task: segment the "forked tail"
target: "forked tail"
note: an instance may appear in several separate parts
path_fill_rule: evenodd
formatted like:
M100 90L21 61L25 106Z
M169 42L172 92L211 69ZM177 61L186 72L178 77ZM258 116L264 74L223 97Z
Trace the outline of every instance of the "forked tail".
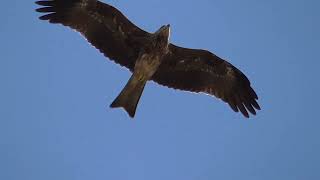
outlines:
M146 83L146 80L142 80L135 76L137 75L133 74L129 80L126 85L121 92L117 97L112 103L110 106L112 108L117 108L121 107L125 109L129 115L129 116L133 118L135 114L137 105L138 103Z

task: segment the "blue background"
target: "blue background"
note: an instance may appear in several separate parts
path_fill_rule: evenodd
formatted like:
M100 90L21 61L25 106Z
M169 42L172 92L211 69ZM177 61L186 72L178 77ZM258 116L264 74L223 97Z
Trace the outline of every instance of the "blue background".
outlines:
M145 0L133 1L115 0L105 1L120 9L125 15L137 25L150 32L156 31L161 25L171 23L172 43L186 47L207 49L232 63L247 75L260 98L259 102L262 108L258 115L248 120L233 111L224 103L209 96L177 91L149 82L146 87L137 110L136 118L132 120L121 109L110 109L109 105L118 94L130 77L130 72L108 60L82 38L78 33L59 25L53 25L37 20L39 14L33 11L37 6L31 1L12 0L1 2L0 21L0 39L0 180L99 180L103 179L116 180L209 180L216 179L231 180L235 179L246 180L320 179L320 136L319 99L319 76L320 24L320 2L315 0L264 0L197 0Z

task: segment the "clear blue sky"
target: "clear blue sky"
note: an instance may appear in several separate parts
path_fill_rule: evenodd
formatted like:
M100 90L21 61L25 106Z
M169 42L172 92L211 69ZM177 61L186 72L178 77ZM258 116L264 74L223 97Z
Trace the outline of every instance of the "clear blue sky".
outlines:
M105 1L117 7L135 23L144 29L151 32L157 30L161 25L170 23L172 28L172 42L182 46L194 48L205 48L226 59L240 69L248 76L259 96L262 109L257 116L248 120L233 112L227 105L216 99L208 96L177 91L160 86L152 82L148 83L140 102L135 119L131 120L123 110L108 109L109 105L118 94L130 77L130 73L102 56L77 33L67 28L39 21L33 1L10 0L2 2L0 14L1 25L0 64L0 179L5 180L161 180L271 180L320 180L320 146L319 89L320 13L320 2L315 0L283 0L241 0L145 0L135 1L115 0Z

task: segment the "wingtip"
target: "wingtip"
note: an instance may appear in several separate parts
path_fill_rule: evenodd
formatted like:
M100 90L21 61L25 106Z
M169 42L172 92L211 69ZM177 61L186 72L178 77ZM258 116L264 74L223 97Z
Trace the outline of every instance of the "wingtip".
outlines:
M251 104L253 105L255 109L260 110L261 110L261 108L259 104L258 104L256 100L253 100Z
M52 6L54 2L53 0L49 1L35 1L35 4L43 6Z
M243 114L243 116L248 119L250 118L250 116L248 112L246 111L241 113Z
M44 3L48 1L35 1L35 4L40 5L44 6L42 5L46 4Z
M46 13L55 12L56 10L52 7L40 7L42 8L37 8L36 11L42 13Z
M52 18L53 14L45 14L47 15L40 16L39 19L42 20L48 20Z

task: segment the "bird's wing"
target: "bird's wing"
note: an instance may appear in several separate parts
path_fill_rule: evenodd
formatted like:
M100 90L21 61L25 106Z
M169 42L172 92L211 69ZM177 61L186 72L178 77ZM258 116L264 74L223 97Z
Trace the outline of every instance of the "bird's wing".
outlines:
M231 64L208 51L203 50L189 49L180 47L170 44L169 47L170 53L167 55L157 71L152 78L156 82L162 85L172 88L194 92L201 92L218 97L229 104L232 109L236 112L240 110L245 117L249 117L248 111L256 115L256 110L254 109L261 110L257 102L258 97L250 85L250 83L246 76L239 70Z
M139 41L150 34L142 30L131 22L119 11L115 8L107 4L105 4L96 0L49 0L45 1L37 1L36 4L44 6L35 10L38 12L47 13L39 18L42 20L47 20L51 23L59 23L70 27L79 32L95 47L106 56L115 61L115 62L132 70L139 51Z

